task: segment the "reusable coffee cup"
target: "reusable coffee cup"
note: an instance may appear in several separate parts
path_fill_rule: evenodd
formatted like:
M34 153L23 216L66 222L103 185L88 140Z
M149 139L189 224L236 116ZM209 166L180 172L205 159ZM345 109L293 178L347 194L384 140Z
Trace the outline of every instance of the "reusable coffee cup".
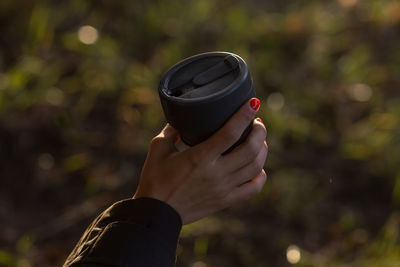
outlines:
M161 103L167 122L171 124L180 134L181 141L188 146L193 146L205 140L218 130L246 101L255 96L255 92L252 84L252 80L247 66L244 60L237 55L227 52L209 52L196 55L185 59L175 65L165 73L160 82L158 90ZM252 121L236 143L222 154L230 152L235 147L245 140L251 130Z

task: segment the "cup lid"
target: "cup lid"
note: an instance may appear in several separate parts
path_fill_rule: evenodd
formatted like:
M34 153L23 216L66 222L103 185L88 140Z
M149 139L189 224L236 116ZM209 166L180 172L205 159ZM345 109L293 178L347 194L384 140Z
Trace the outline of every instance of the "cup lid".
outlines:
M230 91L239 86L249 78L247 66L243 60L238 56L232 53L226 52L210 52L197 55L186 59L178 63L174 66L165 74L163 79L160 84L160 93L174 101L183 102L195 102L211 98L215 99L219 95L229 94Z

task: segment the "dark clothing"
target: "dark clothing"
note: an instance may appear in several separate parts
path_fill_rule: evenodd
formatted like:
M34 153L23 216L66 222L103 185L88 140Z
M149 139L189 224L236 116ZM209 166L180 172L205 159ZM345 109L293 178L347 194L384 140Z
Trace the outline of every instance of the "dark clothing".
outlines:
M74 249L69 256L63 267L72 267L76 266L87 267L103 266L124 267L130 266L147 267L153 267L173 266L175 262L175 253L179 235L182 225L181 219L178 213L169 205L161 201L150 198L139 198L119 201L110 207L97 217L87 229Z

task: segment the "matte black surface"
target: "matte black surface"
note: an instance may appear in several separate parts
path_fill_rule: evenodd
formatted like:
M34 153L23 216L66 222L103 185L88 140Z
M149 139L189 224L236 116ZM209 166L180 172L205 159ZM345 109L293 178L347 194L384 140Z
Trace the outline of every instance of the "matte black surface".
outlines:
M159 94L161 102L167 121L175 128L179 131L183 142L191 146L195 145L205 140L222 126L246 101L255 96L255 92L252 85L252 81L246 63L238 56L234 54L226 52L209 52L190 57L178 63L167 72L162 79L159 86ZM225 153L229 152L234 146L243 141L251 129L251 123L238 142Z

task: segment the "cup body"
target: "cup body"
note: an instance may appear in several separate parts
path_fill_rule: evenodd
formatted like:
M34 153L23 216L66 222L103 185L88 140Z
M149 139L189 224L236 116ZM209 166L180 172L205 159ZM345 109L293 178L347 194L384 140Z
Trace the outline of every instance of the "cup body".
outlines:
M158 90L163 110L167 121L175 128L179 131L182 141L189 146L193 146L205 140L218 130L243 104L251 98L255 97L255 93L249 71L245 62L238 56L234 54L226 52L209 52L190 57L174 65L171 69L167 71L161 80ZM251 129L252 122L245 131L239 141L226 152L227 153L244 140Z

